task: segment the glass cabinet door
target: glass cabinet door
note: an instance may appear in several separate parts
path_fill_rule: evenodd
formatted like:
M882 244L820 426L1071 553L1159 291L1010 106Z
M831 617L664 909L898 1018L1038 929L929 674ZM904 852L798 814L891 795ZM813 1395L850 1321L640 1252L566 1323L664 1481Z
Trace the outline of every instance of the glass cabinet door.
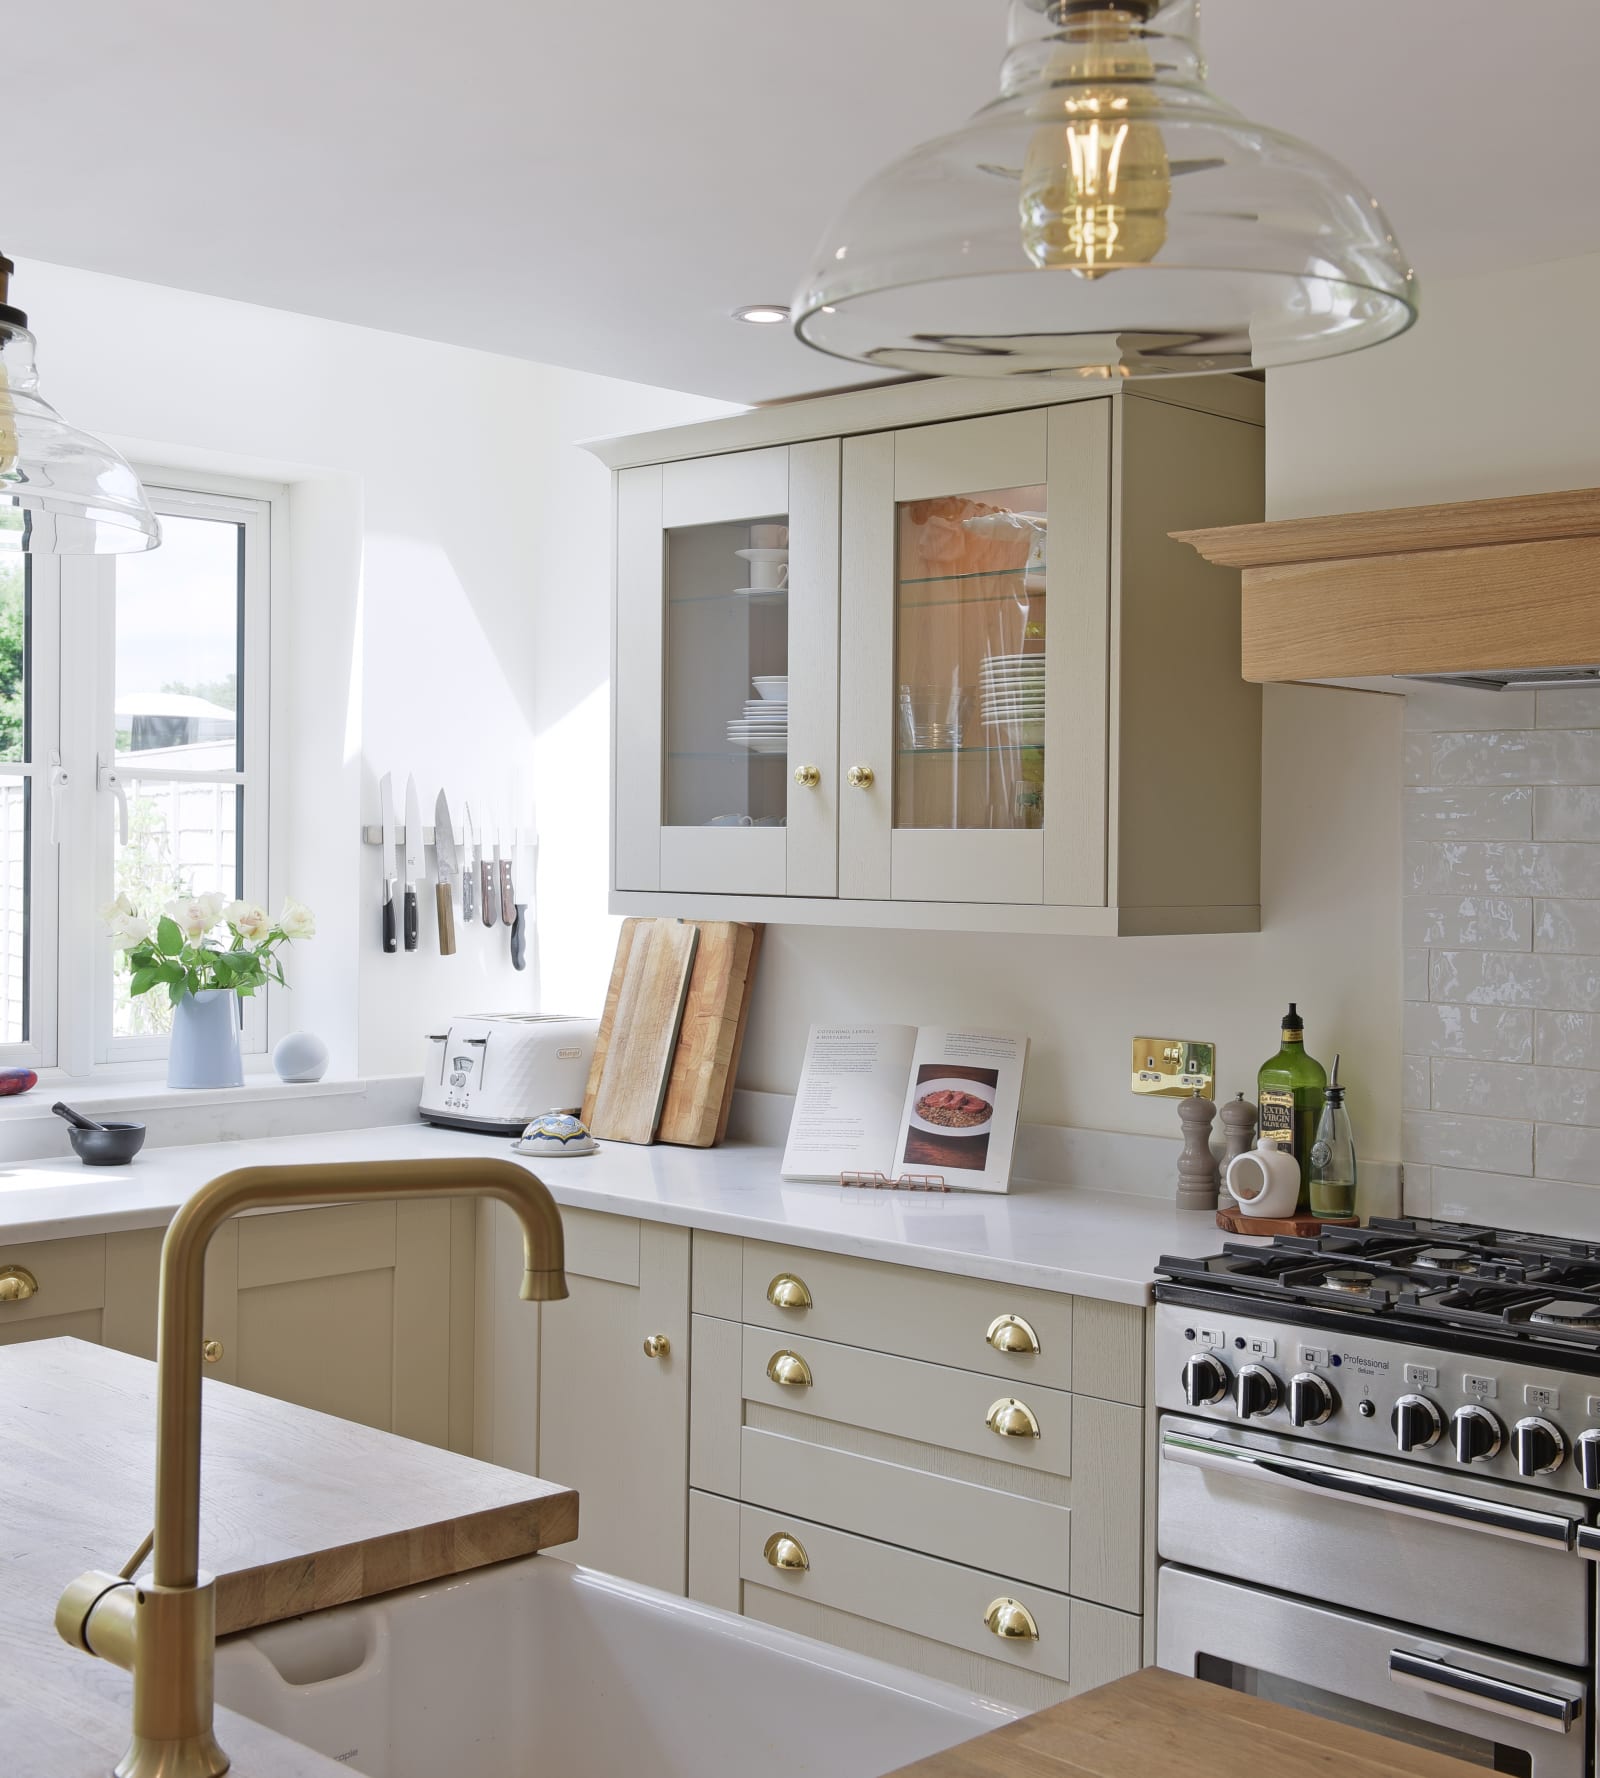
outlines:
M825 442L626 471L619 479L617 887L737 894L833 894L832 795L821 781L832 776L837 620L837 442Z
M847 441L844 469L844 638L841 678L841 764L849 777L841 809L841 893L876 899L1026 903L1105 902L1105 855L1110 403L1094 400Z

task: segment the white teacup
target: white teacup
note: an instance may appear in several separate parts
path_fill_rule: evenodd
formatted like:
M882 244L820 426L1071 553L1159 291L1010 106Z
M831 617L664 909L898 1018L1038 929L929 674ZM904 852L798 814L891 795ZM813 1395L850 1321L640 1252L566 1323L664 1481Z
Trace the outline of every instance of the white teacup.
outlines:
M733 814L726 814L711 818L706 824L721 827L744 827L753 825L752 818L747 815Z
M1246 1217L1278 1219L1290 1218L1295 1214L1300 1190L1300 1164L1293 1154L1266 1136L1258 1141L1255 1149L1236 1156L1229 1164L1224 1184Z
M750 526L750 548L787 548L789 541L789 529L786 525L772 524L759 524Z
M755 590L781 590L787 587L789 570L788 562L757 562L749 563L750 587Z

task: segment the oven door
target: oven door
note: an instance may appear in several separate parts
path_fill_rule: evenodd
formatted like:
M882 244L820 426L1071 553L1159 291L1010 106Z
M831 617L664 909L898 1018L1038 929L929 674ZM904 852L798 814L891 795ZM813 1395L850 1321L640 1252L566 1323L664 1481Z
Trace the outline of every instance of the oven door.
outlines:
M1586 1669L1590 1662L1590 1564L1576 1549L1590 1509L1582 1500L1223 1425L1167 1415L1161 1419L1157 1546L1162 1559L1442 1634Z
M1474 1643L1423 1636L1406 1626L1276 1594L1168 1565L1158 1579L1157 1665L1522 1778L1586 1778L1590 1729L1589 1690L1580 1672L1512 1658Z

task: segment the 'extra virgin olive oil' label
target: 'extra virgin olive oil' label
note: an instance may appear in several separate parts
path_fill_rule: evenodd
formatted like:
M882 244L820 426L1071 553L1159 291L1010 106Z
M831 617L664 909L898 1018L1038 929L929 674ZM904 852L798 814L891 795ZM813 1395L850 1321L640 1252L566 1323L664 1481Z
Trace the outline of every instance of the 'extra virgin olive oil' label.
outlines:
M1258 1139L1266 1139L1287 1150L1293 1151L1295 1134L1294 1097L1292 1092L1262 1091L1259 1095Z

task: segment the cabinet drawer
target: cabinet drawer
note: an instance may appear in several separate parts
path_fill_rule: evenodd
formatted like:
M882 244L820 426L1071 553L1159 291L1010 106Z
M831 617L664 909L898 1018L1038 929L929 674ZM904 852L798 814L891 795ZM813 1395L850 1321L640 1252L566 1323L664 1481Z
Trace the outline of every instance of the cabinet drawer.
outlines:
M38 1320L101 1310L105 1300L105 1240L102 1235L0 1246L0 1268L11 1266L25 1269L37 1283L37 1292L22 1301L0 1302L0 1331Z
M1069 1681L1069 1599L1052 1591L754 1507L740 1509L739 1571L742 1583L782 1590L864 1619L881 1623L1063 1682ZM1014 1600L1032 1614L1038 1638L1016 1641L988 1629L984 1618L996 1600ZM783 1554L804 1562L804 1567L782 1567L776 1561ZM783 1551L773 1540L790 1539L799 1551Z
M746 1326L742 1334L742 1385L745 1402L762 1404L1060 1476L1071 1475L1072 1398L1064 1392L1031 1384L1018 1386L1014 1396L994 1377L807 1337L779 1338L764 1328ZM773 1371L810 1379L785 1384L774 1379ZM997 1427L1036 1427L1037 1432L1006 1433Z
M1073 1297L895 1265L750 1241L744 1245L742 1320L777 1331L793 1332L982 1372L1005 1381L1073 1388ZM786 1276L801 1281L811 1306L786 1308L773 1301L775 1281ZM1028 1327L996 1331L994 1339L1038 1346L1038 1351L998 1349L989 1339L990 1329L1005 1316L1019 1317Z

